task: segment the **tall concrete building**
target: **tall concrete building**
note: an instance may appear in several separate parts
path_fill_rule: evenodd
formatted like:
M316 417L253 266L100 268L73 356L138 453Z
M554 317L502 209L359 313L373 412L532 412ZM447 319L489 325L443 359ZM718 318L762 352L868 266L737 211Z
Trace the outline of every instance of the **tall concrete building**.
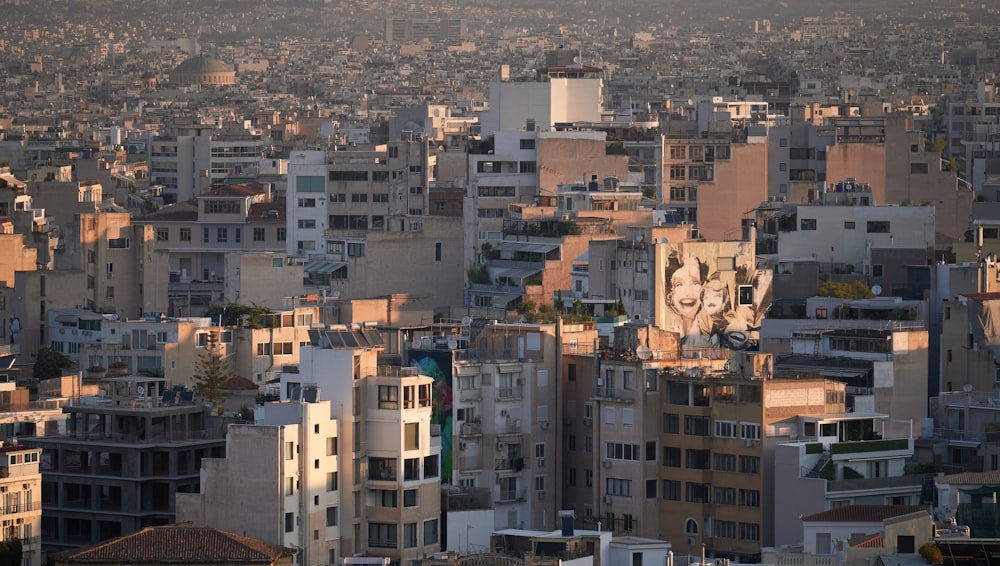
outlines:
M41 523L42 509L42 478L40 468L40 449L18 445L16 441L7 445L0 444L0 511L0 541L20 540L22 545L22 566L40 566L43 562L41 548L43 532Z
M225 448L223 428L203 405L194 403L189 396L161 395L162 378L126 377L107 379L110 397L100 404L63 407L68 420L66 435L37 436L23 439L24 445L42 449L40 465L44 473L41 492L43 548L51 552L86 545L135 532L143 528L175 522L175 494L197 491L201 458L223 456Z
M228 121L221 124L177 123L169 125L165 132L151 136L149 143L149 167L151 184L163 185L163 198L165 203L183 202L204 192L227 177L256 175L260 161L266 149L265 139L240 122Z
M267 542L298 548L302 553L298 563L308 565L333 564L341 556L380 557L404 565L438 551L441 543L441 431L432 421L432 413L443 410L444 401L433 392L433 379L415 369L380 364L378 359L384 345L374 328L341 329L310 331L311 346L302 350L299 365L281 374L281 402L266 405L254 424L230 428L226 460L205 462L200 493L177 498L182 518L210 526L248 533ZM261 513L261 496L271 501ZM242 484L233 484L233 476L244 478ZM257 471L247 475L247 466Z
M399 16L386 18L385 27L385 40L387 44L419 43L425 40L434 43L459 43L465 38L467 31L467 23L465 19L457 18L419 18Z

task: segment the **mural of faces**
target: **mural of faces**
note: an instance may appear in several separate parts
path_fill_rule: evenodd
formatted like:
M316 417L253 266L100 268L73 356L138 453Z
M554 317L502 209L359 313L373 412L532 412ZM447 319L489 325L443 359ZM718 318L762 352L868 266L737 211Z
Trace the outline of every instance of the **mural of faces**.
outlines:
M742 349L755 347L760 324L770 304L770 271L756 269L753 251L741 242L709 242L694 244L675 244L668 253L662 269L664 301L657 320L661 327L680 334L682 346L686 348L721 348Z

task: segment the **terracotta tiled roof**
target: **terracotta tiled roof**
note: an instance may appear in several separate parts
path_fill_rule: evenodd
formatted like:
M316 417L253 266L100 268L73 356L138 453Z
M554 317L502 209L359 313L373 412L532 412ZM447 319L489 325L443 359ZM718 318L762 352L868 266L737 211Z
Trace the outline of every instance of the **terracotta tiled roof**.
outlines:
M257 221L268 220L284 224L286 219L286 204L284 200L265 203L256 203L251 205L247 215L247 221ZM278 216L271 215L269 211L276 211Z
M264 193L263 186L258 183L240 183L238 184L224 185L212 189L205 193L198 196L200 197L242 197L253 196Z
M222 384L220 388L226 390L259 390L258 386L250 380L244 377L238 376L232 377Z
M198 213L197 204L192 201L178 203L169 205L163 208L140 217L137 221L142 222L147 220L164 221L196 221L198 218Z
M868 522L877 523L893 517L923 511L927 512L930 507L919 505L849 505L802 517L802 522Z
M880 534L873 534L871 535L858 535L850 537L848 541L849 546L856 548L884 548L884 537Z
M178 563L186 564L247 563L269 564L282 557L292 555L293 550L254 539L210 528L200 528L183 525L170 525L143 529L135 533L86 547L58 553L53 557L56 561L70 564L105 563L133 564Z
M936 483L962 485L991 486L1000 485L1000 471L988 471L986 472L966 472L942 476L934 478Z

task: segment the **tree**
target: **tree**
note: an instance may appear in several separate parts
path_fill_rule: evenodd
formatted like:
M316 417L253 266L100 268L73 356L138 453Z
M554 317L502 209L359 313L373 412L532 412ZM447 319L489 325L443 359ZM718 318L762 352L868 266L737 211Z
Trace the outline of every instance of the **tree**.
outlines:
M818 296L844 298L847 299L866 299L874 297L872 291L862 282L856 280L850 283L843 283L831 281L827 281L821 284L815 294Z
M0 566L21 566L23 558L22 542L18 537L0 542Z
M195 371L191 378L194 384L193 389L196 394L215 405L220 403L228 396L220 389L231 377L231 376L222 357L221 348L214 333L209 333L207 343L204 349L199 355L195 365Z
M38 353L33 368L32 374L35 379L47 379L61 376L63 369L70 368L73 364L71 360L62 354L47 348L41 348Z

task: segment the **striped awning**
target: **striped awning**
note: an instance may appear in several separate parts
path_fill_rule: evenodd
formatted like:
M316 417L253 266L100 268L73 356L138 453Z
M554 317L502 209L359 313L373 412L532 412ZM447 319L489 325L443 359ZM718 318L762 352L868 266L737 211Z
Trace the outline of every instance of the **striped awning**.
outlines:
M330 274L346 266L347 262L338 262L326 260L315 260L306 262L303 266L303 270L305 273L316 274Z

